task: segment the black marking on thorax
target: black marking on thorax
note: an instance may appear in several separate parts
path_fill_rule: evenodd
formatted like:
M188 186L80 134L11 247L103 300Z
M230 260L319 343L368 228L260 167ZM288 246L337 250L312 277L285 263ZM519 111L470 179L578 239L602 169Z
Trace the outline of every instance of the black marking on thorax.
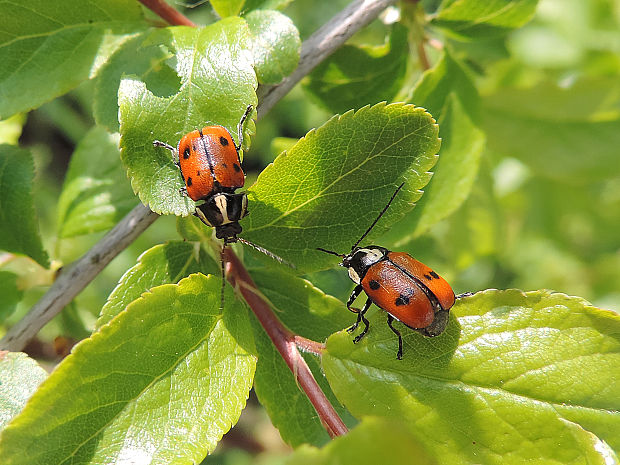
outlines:
M409 271L398 264L387 258L388 261L407 276L413 280L424 293L431 303L436 310L445 310L442 306L437 297L421 280L409 272Z

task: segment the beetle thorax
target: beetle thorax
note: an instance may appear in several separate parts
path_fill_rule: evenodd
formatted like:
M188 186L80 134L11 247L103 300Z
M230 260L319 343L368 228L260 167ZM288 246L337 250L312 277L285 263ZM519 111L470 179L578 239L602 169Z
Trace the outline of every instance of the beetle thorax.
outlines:
M371 266L384 259L388 252L388 250L382 247L376 246L371 246L364 248L355 248L349 255L345 256L341 264L347 268L350 279L357 284L360 284L367 271Z

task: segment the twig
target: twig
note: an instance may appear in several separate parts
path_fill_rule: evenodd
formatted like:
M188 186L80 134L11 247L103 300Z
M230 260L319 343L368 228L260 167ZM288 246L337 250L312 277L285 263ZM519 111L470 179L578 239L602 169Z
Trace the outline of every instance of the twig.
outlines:
M16 351L22 350L29 340L33 338L43 326L62 310L83 288L93 280L106 265L131 243L149 226L157 219L158 215L140 203L96 244L67 270L61 271L60 275L46 293L32 308L27 315L11 328L0 342L0 348L5 350Z
M227 278L233 287L237 288L256 316L294 376L316 410L322 422L326 427L331 437L347 434L347 428L319 386L305 361L297 349L297 336L285 327L282 324L274 314L269 305L260 295L259 291L253 292L256 286L246 269L231 249L226 247L223 256ZM314 343L315 348L321 344Z
M194 23L185 16L172 7L163 0L138 0L144 5L170 24L173 25L181 25L194 27L197 25Z
M276 86L268 86L259 88L258 93L260 104L258 111L259 115L263 112L267 112L304 77L309 73L320 63L337 50L348 39L357 31L371 22L387 7L396 2L396 0L356 0L335 16L303 43L298 67L293 73Z

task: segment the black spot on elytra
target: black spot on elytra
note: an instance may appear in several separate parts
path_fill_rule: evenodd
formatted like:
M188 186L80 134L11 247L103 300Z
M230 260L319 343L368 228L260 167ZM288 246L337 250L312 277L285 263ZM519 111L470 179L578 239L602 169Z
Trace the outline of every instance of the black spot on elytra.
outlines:
M189 187L192 185L192 178L190 177L188 177L186 183L188 188Z
M190 156L190 150L188 146L184 151L183 154L184 159L188 159Z
M370 279L369 284L370 289L374 290L378 290L380 288L380 284L375 280L371 280Z
M199 171L198 169L196 175L199 176L201 175L200 169Z
M241 170L240 166L236 163L235 164L234 162L233 167L236 172L240 172Z
M433 278L438 279L439 277L439 276L435 271L431 271L430 274Z
M401 294L395 301L396 306L408 305L410 300L409 297Z
M229 142L225 137L221 136L220 138L220 142L222 146L228 146Z
M431 275L425 274L424 273L424 278L427 280L431 280L433 279Z
M222 167L225 169L227 169L228 165L226 163L222 163Z

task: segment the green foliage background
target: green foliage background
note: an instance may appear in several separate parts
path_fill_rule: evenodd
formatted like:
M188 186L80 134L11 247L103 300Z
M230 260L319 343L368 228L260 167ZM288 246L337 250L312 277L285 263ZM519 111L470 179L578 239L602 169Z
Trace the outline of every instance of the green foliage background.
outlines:
M256 457L219 440L238 420L253 385L255 393L237 428L262 446L273 443L256 432L273 424L287 445L266 446L264 463L281 463L289 445L297 449L285 463L404 463L414 455L420 463L616 463L620 438L620 2L618 0L425 0L398 4L400 21L394 9L353 36L256 124L254 115L246 125L243 161L252 214L243 221L244 236L296 264L292 272L245 247L235 247L278 316L293 332L328 345L323 359L303 355L328 397L350 428L356 429L331 443L316 413L251 313L227 290L224 308L219 308L219 265L210 232L189 215L194 205L176 194L182 182L167 151L152 149L154 138L174 144L187 130L221 123L234 133L239 116L248 104L256 106L258 85L276 84L296 68L300 43L348 3L346 1L223 0L182 11L203 28L152 27L162 24L134 0L63 1L63 9L48 1L13 0L0 5L0 322L4 331L22 318L53 281L56 271L85 252L140 201L164 215L101 273L77 298L38 334L38 345L27 353L51 369L59 360L52 353L56 336L82 341L38 390L46 375L32 359L19 354L0 354L0 419L4 427L34 393L22 414L0 436L0 463L100 463L143 452L153 463L254 463ZM343 329L354 320L343 306L353 286L334 257L316 252L318 246L346 253L403 180L406 187L366 241L407 252L437 270L458 292L483 291L454 305L447 333L431 340L404 329L405 360L395 361L395 340L377 309L370 312L371 332L358 346Z

